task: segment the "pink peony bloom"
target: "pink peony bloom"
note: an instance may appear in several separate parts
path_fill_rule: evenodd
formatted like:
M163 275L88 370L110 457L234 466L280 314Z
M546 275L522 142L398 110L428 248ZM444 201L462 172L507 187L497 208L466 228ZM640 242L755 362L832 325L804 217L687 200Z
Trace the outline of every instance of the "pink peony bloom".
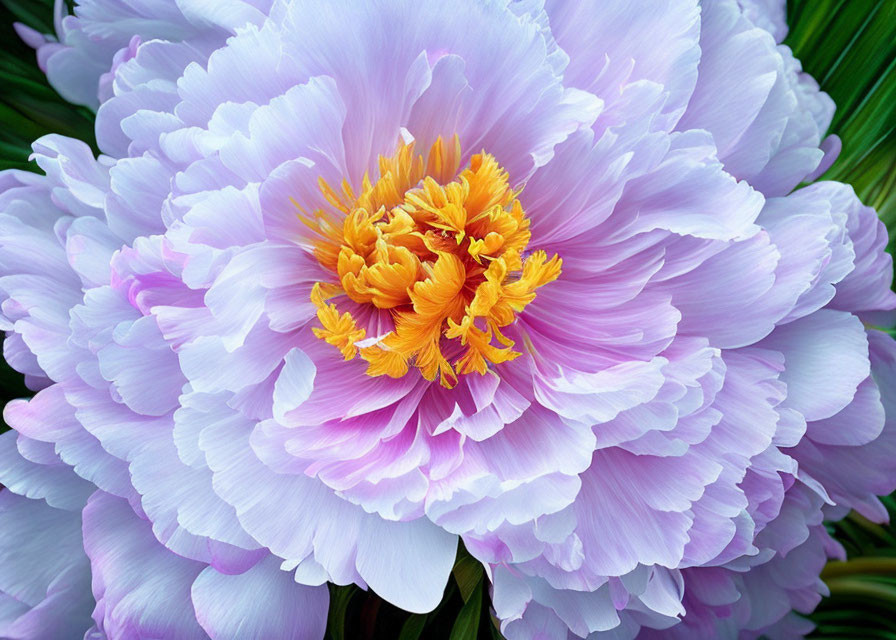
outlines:
M327 615L328 583L359 584L409 612L429 612L442 597L459 541L485 566L506 638L758 637L762 633L799 635L825 588L817 576L825 560L843 553L821 525L853 508L874 521L887 517L876 496L896 489L896 344L876 327L893 325L896 306L884 227L845 184L822 182L794 190L833 162L839 141L824 137L834 106L784 46L781 3L683 0L383 2L84 0L45 60L50 79L77 101L97 104L98 159L78 141L50 135L34 143L34 157L46 175L0 173L0 285L6 358L39 393L8 405L4 417L17 430L1 436L0 557L22 557L0 570L0 635L57 637L62 627L90 638L322 638ZM84 71L69 82L51 61Z

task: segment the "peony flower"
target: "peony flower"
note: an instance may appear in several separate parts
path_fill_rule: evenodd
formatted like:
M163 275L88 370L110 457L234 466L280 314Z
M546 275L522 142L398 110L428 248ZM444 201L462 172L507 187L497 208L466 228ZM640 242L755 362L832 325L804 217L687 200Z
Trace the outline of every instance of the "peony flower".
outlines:
M132 58L141 42L156 39L171 41L189 40L196 44L205 42L212 46L219 46L238 28L250 23L261 24L271 7L271 0L227 0L226 4L202 0L176 0L165 2L144 2L132 0L92 0L76 3L72 16L65 14L63 0L55 2L55 36L42 34L21 23L14 25L19 36L37 52L37 62L47 76L49 82L67 101L96 110L99 104L112 96L112 83L115 72L122 63Z
M441 600L459 541L485 566L502 632L508 638L799 636L825 588L817 576L826 559L843 554L821 524L855 509L874 521L887 517L876 496L896 488L896 344L876 327L893 325L896 306L884 227L845 184L811 181L834 160L839 141L824 137L834 106L782 45L781 4L742 1L466 2L153 2L85 0L48 58L85 69L71 90L98 96L96 159L83 143L53 135L34 142L34 158L46 174L0 173L0 262L5 356L38 394L7 406L4 417L15 430L1 436L0 605L0 634L13 637L321 638L327 621L328 583L360 585L409 612L431 611Z

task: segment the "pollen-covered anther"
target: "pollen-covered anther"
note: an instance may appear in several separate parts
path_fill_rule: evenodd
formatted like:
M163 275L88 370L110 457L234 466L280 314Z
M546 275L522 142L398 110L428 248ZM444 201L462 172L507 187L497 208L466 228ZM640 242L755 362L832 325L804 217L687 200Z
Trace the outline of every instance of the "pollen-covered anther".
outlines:
M425 157L414 152L414 143L402 144L392 157L379 159L380 178L374 183L365 175L359 195L345 181L338 192L321 179L320 188L331 208L300 218L316 232L315 255L322 266L335 275L332 282L315 284L311 296L321 326L313 329L315 336L338 348L347 361L357 356L368 362L367 375L404 377L413 365L428 381L439 377L442 385L453 388L460 374L487 373L489 366L516 359L520 354L502 332L535 297L537 289L560 276L562 260L538 250L523 258L530 239L529 222L505 171L492 156L484 152L473 156L467 168L459 172L460 144L456 136L449 145L439 138ZM393 327L387 334L371 340L350 311L340 312L329 298L345 296L347 305L367 305L388 311Z

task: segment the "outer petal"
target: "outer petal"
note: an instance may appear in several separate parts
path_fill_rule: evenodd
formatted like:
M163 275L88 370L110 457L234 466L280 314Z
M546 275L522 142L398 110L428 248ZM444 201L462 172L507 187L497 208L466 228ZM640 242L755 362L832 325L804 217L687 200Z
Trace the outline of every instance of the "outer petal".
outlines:
M746 18L735 0L714 0L702 4L700 47L702 51L697 84L687 110L678 125L680 129L704 128L712 133L727 169L738 178L745 179L767 195L785 195L818 167L826 153L819 148L833 112L833 104L825 94L819 92L814 82L799 75L800 68L787 47L777 48L770 34Z
M0 493L0 597L0 633L4 638L27 640L80 639L90 625L90 613L94 603L89 592L90 570L81 545L80 512L54 509L42 501L23 498L4 488Z
M697 81L699 11L696 2L689 0L665 0L642 4L617 0L598 4L577 2L573 0L549 0L545 5L552 34L570 60L564 74L564 81L571 86L590 91L607 102L608 120L621 111L619 97L625 85L646 82L658 84L667 96L663 107L662 126L672 128L684 109Z
M61 464L52 448L19 436L20 447L32 458L28 460L16 450L16 432L8 432L0 436L3 460L2 482L7 486L0 490L0 633L4 638L50 640L57 638L81 638L90 623L90 612L94 604L89 592L90 568L82 547L80 510L86 499L83 481L73 476L71 469Z
M894 384L896 372L896 343L887 335L877 331L869 331L871 377L861 385L852 403L838 414L820 423L810 423L806 438L795 449L794 456L799 460L800 468L820 483L833 500L840 504L854 508L867 517L876 521L885 521L888 516L886 511L875 496L887 494L896 489L896 470L893 463L896 444L896 430L894 426Z
M26 438L12 430L0 435L0 483L11 491L34 500L44 499L50 507L65 510L79 510L93 490L92 485L75 475L71 468L62 463L51 445ZM39 452L42 459L37 462L23 457L23 450L33 457L35 452Z
M456 551L456 539L425 520L392 523L370 514L338 497L319 481L305 476L273 473L255 456L249 443L253 422L232 413L212 422L203 432L200 442L213 473L215 491L236 509L237 516L247 532L301 572L312 564L324 569L324 576L339 584L355 581L368 584L384 597L408 610L425 611L434 607L440 600ZM303 517L301 521L283 517L284 513ZM262 480L266 489L263 493L254 490ZM321 584L319 571L311 584Z
M893 276L893 259L885 250L887 243L887 230L872 207L863 206L850 186L832 182L821 182L807 188L814 193L830 200L832 209L845 213L846 242L850 243L854 257L854 268L836 287L836 294L828 307L851 312L887 326L894 324L896 320L893 313L881 313L896 310L896 293L892 292Z
M844 408L854 397L857 387L869 374L867 338L859 319L844 312L822 310L812 315L779 328L761 343L764 347L779 350L785 355L785 370L781 378L789 385L785 406L798 410L808 420L817 420L829 417ZM827 365L832 362L838 363L834 369Z
M160 545L154 537L149 524L138 517L127 503L98 491L89 501L84 511L84 547L90 559L93 577L93 594L97 601L94 620L109 636L125 638L151 637L206 638L206 634L196 621L190 601L191 585L205 565L175 555Z
M202 571L193 583L191 590L193 605L199 622L212 639L277 637L286 640L316 640L324 636L328 611L329 593L326 586L312 587L297 584L289 572L282 571L277 560L271 557L238 576L222 574L210 567Z
M133 55L138 42L156 39L179 40L196 36L204 31L216 31L221 42L235 29L251 22L261 22L271 4L246 2L239 0L225 9L195 0L180 0L162 5L134 0L80 0L73 15L62 16L60 5L56 18L58 43L50 39L29 38L29 43L37 49L38 59L52 86L69 101L95 109L102 100L109 97L110 76L123 60Z
M786 21L786 0L737 0L745 16L752 21L755 25L767 30L773 35L776 41L780 43L786 36L788 29Z

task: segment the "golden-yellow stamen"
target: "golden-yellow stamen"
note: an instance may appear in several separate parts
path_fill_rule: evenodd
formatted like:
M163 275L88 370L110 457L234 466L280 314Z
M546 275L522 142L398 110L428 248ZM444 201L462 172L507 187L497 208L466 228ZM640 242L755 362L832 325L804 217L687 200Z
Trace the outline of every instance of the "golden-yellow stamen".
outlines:
M562 260L538 250L523 258L530 239L529 222L505 171L492 156L484 152L473 156L467 168L459 172L460 144L456 135L450 144L438 138L426 157L414 153L414 144L401 144L393 157L379 159L380 178L374 183L365 175L359 195L344 181L339 192L321 179L319 187L330 207L299 218L316 232L315 255L322 266L334 274L336 282L315 284L311 296L321 326L312 329L317 337L338 348L347 361L358 355L368 363L367 375L401 377L414 365L428 381L439 377L442 385L453 388L459 374L486 373L489 366L519 357L513 342L501 332L536 296L535 290L560 276ZM339 296L390 311L395 329L384 336L365 340L366 332L349 312L341 312L328 299ZM452 341L460 347L448 351L461 353L450 362L443 351Z

